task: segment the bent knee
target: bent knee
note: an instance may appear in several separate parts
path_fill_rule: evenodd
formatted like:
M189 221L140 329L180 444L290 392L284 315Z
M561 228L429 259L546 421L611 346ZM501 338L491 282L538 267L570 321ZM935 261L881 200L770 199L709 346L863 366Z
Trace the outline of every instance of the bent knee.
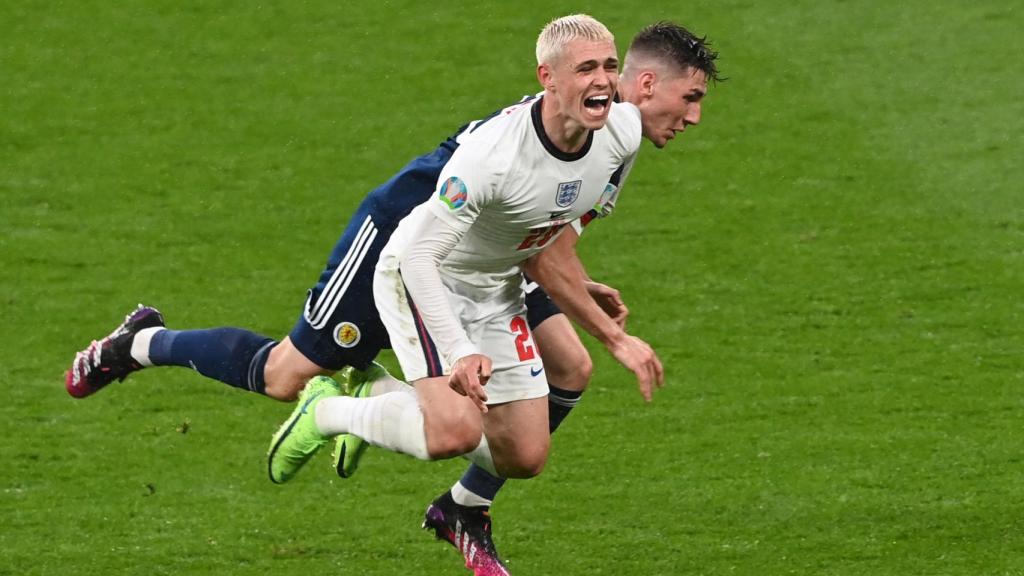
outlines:
M507 462L502 462L498 471L507 478L525 479L537 476L543 471L548 457L548 449L546 445L544 446L539 446L528 449L519 449L516 453L514 457Z
M582 391L584 389L585 389L591 378L593 373L593 362L589 354L585 354L578 362L574 377L578 382L579 387L575 389Z
M467 411L463 412L450 412L443 414L433 414L426 417L424 423L428 455L433 459L444 459L462 455L473 451L480 443L483 432L481 420Z
M544 466L548 461L548 449L551 445L550 440L525 443L520 443L516 446L514 451L495 454L495 465L505 478L515 478L519 479L532 478L541 474L544 470Z
M442 432L437 431L427 432L427 451L430 459L445 459L463 455L473 451L479 445L482 431L480 427L467 427L455 429L449 429Z
M560 358L552 367L544 366L548 371L548 380L551 385L565 390L582 391L586 389L593 372L593 361L585 350L581 353L568 358Z

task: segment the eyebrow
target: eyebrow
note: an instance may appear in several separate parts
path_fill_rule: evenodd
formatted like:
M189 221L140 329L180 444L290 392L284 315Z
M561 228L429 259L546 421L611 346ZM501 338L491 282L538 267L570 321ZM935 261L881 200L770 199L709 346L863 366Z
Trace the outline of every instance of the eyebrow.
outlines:
M587 66L600 66L608 64L615 64L617 68L619 61L616 57L612 57L605 60L603 64L600 62L594 59L587 60L579 63L574 67L574 70L579 70Z

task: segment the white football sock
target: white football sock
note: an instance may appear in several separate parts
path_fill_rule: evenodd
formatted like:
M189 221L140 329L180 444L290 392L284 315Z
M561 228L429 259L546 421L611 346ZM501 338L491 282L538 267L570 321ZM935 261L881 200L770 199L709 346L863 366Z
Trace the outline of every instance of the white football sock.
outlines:
M427 448L423 416L414 390L407 386L405 390L398 391L367 398L354 398L341 396L324 398L316 405L315 420L321 433L330 436L346 433L357 435L372 445L407 454L423 460L430 460Z
M377 396L392 392L403 391L412 389L411 385L388 374L385 377L375 380L371 383L371 388L370 397Z
M140 330L133 338L130 353L134 360L145 367L151 367L153 364L149 357L150 343L153 335L158 331L167 329L163 327L152 327Z
M477 447L472 451L464 455L463 457L473 463L495 476L500 476L496 471L491 452L485 435L481 435L481 440Z

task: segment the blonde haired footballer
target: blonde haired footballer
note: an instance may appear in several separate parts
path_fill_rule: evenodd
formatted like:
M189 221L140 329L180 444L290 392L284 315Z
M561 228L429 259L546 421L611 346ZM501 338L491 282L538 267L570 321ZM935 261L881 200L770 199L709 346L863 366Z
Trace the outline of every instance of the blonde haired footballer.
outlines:
M612 35L588 17L571 16L571 27L564 18L548 24L537 43L544 46L555 30L564 26L553 48L541 50L537 74L543 92L465 129L458 137L458 147L439 175L435 195L404 218L381 252L373 282L376 305L406 377L415 387L415 395L400 391L367 398L338 397L329 386L307 388L299 408L274 439L269 460L271 478L288 480L328 436L353 433L372 444L428 460L464 455L483 468L506 477L532 477L541 471L548 456L547 382L525 319L521 274L523 262L556 239L566 226L598 205L613 174L634 160L641 138L640 114L634 105L611 105L618 83L618 60ZM636 373L645 394L662 380L661 362L646 343L625 333L589 296L580 277L555 288L551 295L571 304L573 320L602 340L617 359ZM309 412L314 416L307 442L294 430Z
M468 128L458 136L458 149L441 171L434 197L416 208L402 221L380 254L374 281L374 299L405 373L415 386L416 393L391 392L370 398L344 398L314 378L303 394L303 404L275 437L270 460L271 477L286 481L331 434L354 433L373 444L427 459L464 454L481 468L508 477L528 477L539 473L547 457L548 441L546 394L543 368L525 321L521 277L526 260L554 244L561 247L530 269L566 314L605 344L614 357L636 374L642 394L649 401L652 387L663 384L662 366L648 344L630 335L586 293L585 274L570 242L557 241L568 222L611 209L619 183L635 158L641 134L659 146L698 120L708 77L714 77L714 54L704 50L703 40L670 23L658 23L639 34L629 53L642 64L629 73L631 104L611 106L618 79L613 41L599 33L568 34L560 50L548 51L556 21L543 31L538 42L538 78L545 91ZM484 547L490 566L472 563L477 574L507 574L485 530L463 544ZM451 507L434 501L424 525L443 532L449 520L431 516ZM308 430L309 442L278 451L299 424ZM470 566L474 550L462 550ZM665 42L684 49L661 50ZM438 535L461 547L450 535Z

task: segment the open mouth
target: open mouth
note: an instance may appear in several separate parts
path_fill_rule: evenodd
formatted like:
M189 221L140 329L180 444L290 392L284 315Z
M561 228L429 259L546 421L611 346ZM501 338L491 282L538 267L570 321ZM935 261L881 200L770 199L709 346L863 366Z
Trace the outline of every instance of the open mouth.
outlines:
M606 111L610 103L610 97L607 95L598 95L584 99L584 106L592 115L597 116L603 115Z

